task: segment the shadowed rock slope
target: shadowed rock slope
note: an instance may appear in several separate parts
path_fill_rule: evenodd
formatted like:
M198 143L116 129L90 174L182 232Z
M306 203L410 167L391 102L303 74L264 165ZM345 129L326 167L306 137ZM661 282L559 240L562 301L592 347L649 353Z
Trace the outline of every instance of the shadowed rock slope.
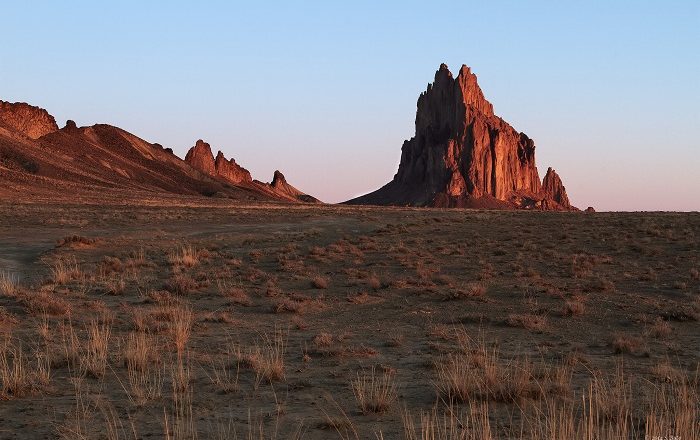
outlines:
M351 204L396 205L504 209L576 210L570 204L563 185L558 175L550 168L543 184L540 180L535 161L535 143L526 134L517 131L493 112L493 106L485 98L471 69L463 64L456 79L444 63L435 74L434 81L418 99L415 126L415 136L403 144L399 169L391 182L376 191L345 202Z

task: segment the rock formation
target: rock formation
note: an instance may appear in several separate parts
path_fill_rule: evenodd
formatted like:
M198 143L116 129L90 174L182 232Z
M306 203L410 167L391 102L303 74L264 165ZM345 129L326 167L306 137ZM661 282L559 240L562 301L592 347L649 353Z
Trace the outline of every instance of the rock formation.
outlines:
M10 129L32 139L37 139L47 134L58 130L59 129L54 118L44 109L30 105L26 103L11 103L0 100L0 123Z
M284 175L277 169L274 173L273 179L270 186L276 194L285 196L285 195L297 200L309 203L319 203L319 200L309 195L304 193L288 183Z
M226 159L221 151L218 151L215 161L215 167L217 175L234 183L251 182L252 178L250 172L246 169L238 165L233 158L229 160Z
M249 171L237 164L234 159L227 160L221 151L219 150L215 159L209 144L200 139L196 142L195 146L190 149L186 155L185 160L189 164L196 169L208 175L220 178L231 183L238 184L253 181Z
M253 180L250 172L236 163L234 159L227 159L220 150L214 159L210 145L199 139L186 155L185 161L194 168L208 175L231 184L248 188L261 192L275 198L287 201L313 203L320 203L317 199L302 192L288 183L281 171L275 171L272 182L268 184L257 180Z
M194 168L208 175L215 176L216 172L215 161L209 144L200 139L196 143L187 153L184 160Z
M557 203L562 209L570 209L571 207L565 188L558 174L550 167L547 171L542 184L542 190L545 196L545 201L551 200Z
M493 107L485 98L470 68L463 65L455 79L446 65L442 64L435 75L434 81L418 99L415 126L415 136L403 144L399 168L393 180L379 190L346 202L353 204L365 204L460 207L557 209L571 209L563 186L555 173L547 180L548 190L543 192L535 162L535 146L533 140L523 133L517 131L502 119L494 115Z

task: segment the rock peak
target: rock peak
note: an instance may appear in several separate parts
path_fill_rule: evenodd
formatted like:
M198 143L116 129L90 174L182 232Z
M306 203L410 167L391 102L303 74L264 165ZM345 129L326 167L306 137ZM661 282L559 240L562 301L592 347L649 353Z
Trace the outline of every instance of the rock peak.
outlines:
M565 188L559 176L553 168L549 167L543 180L542 189L546 199L551 199L565 209L570 209L572 208Z
M65 125L63 128L64 131L76 131L78 128L76 123L72 120L67 120Z
M486 100L475 75L467 65L462 65L456 78L452 77L447 65L443 63L435 75L435 80L418 98L415 123L415 135L403 144L399 169L391 182L374 192L349 201L354 204L379 204L424 206L518 208L535 209L568 209L569 205L561 181L553 172L545 180L548 190L544 193L535 162L535 142L495 115L491 103Z
M272 183L271 184L272 186L276 186L282 183L286 183L286 179L282 172L278 171L280 170L275 170L273 177Z

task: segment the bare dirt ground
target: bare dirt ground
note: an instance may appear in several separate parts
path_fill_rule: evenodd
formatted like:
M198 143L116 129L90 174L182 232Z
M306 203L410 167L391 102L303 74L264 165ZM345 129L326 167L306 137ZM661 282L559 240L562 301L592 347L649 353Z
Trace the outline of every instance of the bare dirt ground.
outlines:
M109 207L0 204L0 438L131 439L165 438L458 439L509 438L699 438L698 378L700 355L700 216L696 213L595 213L513 212L314 206Z

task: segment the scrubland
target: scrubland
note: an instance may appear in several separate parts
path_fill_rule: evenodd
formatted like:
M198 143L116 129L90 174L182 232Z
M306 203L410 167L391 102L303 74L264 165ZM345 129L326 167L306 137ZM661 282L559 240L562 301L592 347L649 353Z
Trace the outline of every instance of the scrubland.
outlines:
M160 207L154 206L0 205L0 438L117 439L542 439L700 439L700 215L691 213L594 213L517 212L317 206Z

